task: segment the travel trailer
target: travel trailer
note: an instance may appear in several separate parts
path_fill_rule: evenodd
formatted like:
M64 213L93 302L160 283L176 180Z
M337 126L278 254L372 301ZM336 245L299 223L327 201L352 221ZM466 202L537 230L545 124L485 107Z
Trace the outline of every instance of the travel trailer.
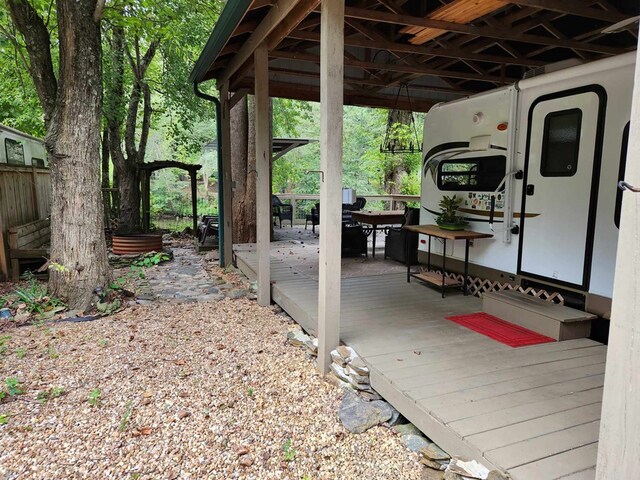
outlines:
M48 167L48 163L44 144L43 140L29 135L12 128L0 124L0 164L4 164L16 166L23 166Z
M438 204L443 196L455 195L462 199L459 211L473 231L493 233L493 238L478 242L470 248L469 257L473 276L561 292L575 306L604 317L609 315L613 284L622 193L617 184L624 177L636 52L579 65L552 65L544 72L536 72L513 85L432 107L425 119L421 203L421 224L432 223L439 212ZM447 242L447 257L464 260L464 245ZM434 240L431 253L442 254L442 244ZM419 249L426 251L428 243L421 238Z

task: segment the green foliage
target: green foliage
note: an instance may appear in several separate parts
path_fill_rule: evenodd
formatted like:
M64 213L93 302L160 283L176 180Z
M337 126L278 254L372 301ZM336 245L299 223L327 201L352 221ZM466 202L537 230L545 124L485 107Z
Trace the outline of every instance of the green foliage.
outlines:
M9 340L11 339L11 336L9 336L3 335L5 336L0 336L0 356L1 356L7 353Z
M448 196L444 195L440 201L439 205L441 212L436 218L436 224L456 224L464 222L463 217L458 216L457 213L459 207L463 199L456 195Z
M0 414L0 425L4 425L8 424L9 419L11 415L9 414Z
M23 359L26 355L26 350L23 348L21 347L16 349L16 355L19 359Z
M108 340L106 338L102 338L98 340L98 344L102 347L106 347L108 343Z
M5 380L5 387L6 393L10 396L17 396L23 394L24 390L20 387L21 383L17 378L13 377L7 377Z
M297 452L296 451L292 446L292 442L291 439L287 439L283 446L283 450L284 456L285 461L290 462L294 460Z
M161 263L171 260L171 256L165 252L151 252L144 255L140 258L134 261L132 265L147 268L158 265Z
M122 416L119 427L119 431L122 433L126 430L129 422L132 411L132 402L128 401L125 406L125 411Z
M99 389L98 388L94 388L89 394L88 398L88 402L90 406L94 407L98 407L100 405L101 401L101 393Z
M16 288L15 293L20 302L24 303L28 312L37 314L43 316L49 313L66 309L66 305L61 299L49 295L46 284L38 281L31 272L27 272L27 286L23 288Z
M65 392L63 387L55 387L55 386L50 389L38 392L36 396L36 401L42 404L59 397L62 396Z
M253 397L254 393L255 393L253 388L251 387L249 387L247 393L247 394L249 397Z

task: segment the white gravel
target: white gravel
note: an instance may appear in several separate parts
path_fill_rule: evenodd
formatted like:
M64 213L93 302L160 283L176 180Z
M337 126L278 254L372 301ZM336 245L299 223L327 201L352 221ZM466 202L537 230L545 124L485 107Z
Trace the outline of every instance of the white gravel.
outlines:
M0 357L0 389L8 376L21 380L24 394L6 398L0 405L0 416L9 415L7 425L0 425L0 479L234 479L420 479L422 469L416 455L406 450L399 437L385 427L376 427L361 435L349 434L336 418L342 391L321 379L303 350L286 343L286 332L291 326L285 318L246 299L226 300L215 303L157 303L126 310L114 316L87 323L72 323L14 328L2 333L10 336L7 353ZM36 401L36 394L54 387L64 387L64 395L42 403ZM92 407L87 400L93 389L99 389L99 404Z

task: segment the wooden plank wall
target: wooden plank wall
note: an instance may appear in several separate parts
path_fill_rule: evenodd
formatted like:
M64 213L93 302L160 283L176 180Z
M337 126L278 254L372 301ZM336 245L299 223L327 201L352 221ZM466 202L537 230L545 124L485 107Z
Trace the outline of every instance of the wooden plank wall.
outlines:
M51 195L50 173L49 169L0 165L0 250L0 280L8 279L9 275L6 259L8 232L9 227L21 225L40 219L46 218L50 215Z

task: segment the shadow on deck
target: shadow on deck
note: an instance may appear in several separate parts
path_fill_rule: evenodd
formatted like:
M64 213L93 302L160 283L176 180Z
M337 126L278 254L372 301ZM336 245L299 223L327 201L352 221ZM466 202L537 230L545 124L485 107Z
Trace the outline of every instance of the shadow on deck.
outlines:
M377 258L368 275L365 267L355 269L360 276L348 264L342 269L352 273L342 280L341 340L355 349L369 366L372 386L407 418L449 453L474 458L488 466L508 471L514 480L594 479L606 352L606 347L592 340L581 339L513 349L447 320L445 316L482 311L481 300L452 291L442 300L439 292L416 281L408 284L402 265L385 261L392 273L383 273ZM307 331L316 335L318 282L313 268L307 268L314 257L300 254L293 243L290 252L282 251L291 239L272 245L272 298ZM252 245L237 245L237 264L248 277L255 277L256 256Z

